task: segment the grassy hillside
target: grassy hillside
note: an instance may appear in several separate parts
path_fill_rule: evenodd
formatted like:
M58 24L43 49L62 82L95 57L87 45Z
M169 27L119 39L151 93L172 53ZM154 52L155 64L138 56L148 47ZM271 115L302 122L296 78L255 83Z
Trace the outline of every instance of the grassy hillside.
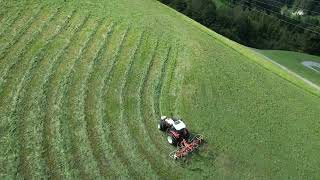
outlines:
M192 178L241 179L313 179L320 176L319 155L319 121L320 103L317 91L273 65L265 62L256 53L217 34L153 0L63 1L6 1L0 1L0 122L0 172L1 178L23 178L27 179L54 178L79 179L114 178L157 179ZM207 144L201 152L184 163L174 161L167 156L174 148L168 145L163 134L156 129L160 114L165 115L171 114L184 118L191 131L205 135Z
M262 50L258 51L260 52L274 61L288 68L303 77L309 80L318 85L320 85L320 68L314 67L316 69L314 70L307 67L303 65L303 62L307 61L311 61L320 64L320 57L306 54L302 53L286 51L274 50ZM315 71L316 70L319 70L317 71L319 72Z

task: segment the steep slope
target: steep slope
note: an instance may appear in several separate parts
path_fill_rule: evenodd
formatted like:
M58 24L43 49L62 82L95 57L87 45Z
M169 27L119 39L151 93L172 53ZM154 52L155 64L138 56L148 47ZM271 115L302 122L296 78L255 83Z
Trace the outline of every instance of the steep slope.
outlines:
M168 179L187 177L196 178L274 179L295 178L302 179L319 177L319 115L320 109L319 92L271 64L265 63L259 56L249 49L226 39L153 0L68 1L1 1L0 18L0 119L1 126L0 169L1 176L7 178L63 178L84 179L107 178ZM175 149L167 144L164 136L155 129L160 114L173 114L184 118L192 131L204 134L208 143L201 153L184 163L176 162L168 158L168 153Z

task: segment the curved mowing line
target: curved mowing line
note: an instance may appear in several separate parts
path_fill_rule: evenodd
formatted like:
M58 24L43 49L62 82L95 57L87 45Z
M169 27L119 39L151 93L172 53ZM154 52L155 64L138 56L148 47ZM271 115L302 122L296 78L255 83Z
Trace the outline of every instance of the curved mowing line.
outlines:
M179 52L178 48L181 47L177 45L177 49L174 56L173 61L172 68L168 68L170 69L170 72L168 72L167 79L166 83L162 89L167 90L167 92L163 92L162 94L166 94L167 98L167 100L171 100L171 93L173 92L169 91L177 88L175 87L174 89L172 85L173 81L173 77L176 72L177 60L177 59ZM174 113L173 106L170 104L175 104L172 102L167 102L166 105L166 113L172 114L170 115L173 116L173 111ZM160 105L162 108L163 104L162 101L163 95L161 95L160 98ZM163 108L160 109L160 114L163 114L163 112L161 111Z
M130 134L134 141L133 144L137 144L138 146L138 154L139 152L142 156L146 156L147 155L145 150L139 142L135 136L133 132L132 126L128 126L128 121L130 121L128 117L124 115L125 113L124 103L126 95L125 97L125 95L127 91L128 81L129 76L132 70L132 68L134 61L136 58L137 54L141 47L142 42L145 35L145 31L141 33L140 37L133 54L130 59L129 63L125 72L123 83L121 84L120 91L120 101L119 103L121 108L120 111L120 117L119 119L123 121L121 124L123 129L128 129ZM154 163L147 158L149 160L148 162L151 166L151 170L156 173L159 178L159 174L160 175L157 170Z
M151 82L151 80L152 79L148 78L150 73L153 68L153 62L155 58L158 47L158 44L157 44L154 52L152 60L149 65L147 72L143 79L141 88L139 90L139 96L138 103L139 115L140 119L143 123L142 124L146 127L147 127L147 123L144 119L150 119L150 117L145 115L147 115L147 111L141 107L144 105L146 105L144 101L144 94L146 94L146 90L149 79ZM179 177L178 173L177 172L171 173L167 173L169 172L176 168L177 167L172 166L170 159L168 162L168 158L167 154L165 155L164 155L159 152L159 156L156 157L161 158L161 162L163 162L163 166L162 173L166 174L170 174L172 179ZM150 133L150 131L143 132L148 135L147 138L152 142L153 142L152 146L158 151L164 148L164 144L167 146L167 144L159 142L155 141L152 141L152 139L157 139L159 138L152 136L154 135ZM157 159L153 160L157 162ZM148 128L141 128L143 129L147 129ZM143 120L142 114L144 116ZM152 127L150 128L154 128L156 127ZM158 118L153 117L156 119Z
M21 28L17 35L13 38L13 40L8 43L7 46L4 47L2 51L0 51L0 59L2 59L6 56L9 51L10 48L14 47L14 46L21 38L27 31L31 26L38 15L39 15L43 8L43 6L41 6L37 11L37 12L32 15L23 28Z
M138 94L142 87L142 80L146 77L142 76L138 87L137 95L135 96L139 99L136 100L137 102L136 110L138 115L137 116L139 121L135 123L135 121L129 119L135 116L130 116L130 112L134 114L135 111L131 109L131 111L124 111L125 117L125 122L127 122L129 128L129 132L131 136L134 140L138 147L137 147L141 156L146 158L151 166L152 170L155 171L158 176L159 177L165 174L170 174L168 177L170 176L171 178L171 174L169 168L168 169L164 162L163 164L162 158L158 151L152 143L148 144L145 143L148 142L152 142L152 141L148 136L146 130L147 129L144 125L144 123L140 123L139 122L143 122L141 112L142 111L141 106L140 98ZM127 93L129 87L126 81L124 92L123 90L122 97L124 97L124 103L126 98L130 95L126 95L126 91ZM127 75L128 77L131 70L132 66L131 64ZM138 133L134 131L138 130L142 133ZM135 92L136 90L134 89L130 92ZM145 139L147 140L139 140L139 138ZM153 53L155 53L156 49L154 49ZM145 71L147 71L148 70L146 66ZM138 127L137 123L141 125ZM147 63L143 63L147 65L149 64ZM160 164L156 162L161 162L161 164ZM150 63L151 59L151 57L149 61ZM144 75L147 73L143 73ZM148 148L145 147L148 146ZM151 36L150 34L149 37Z
M102 21L100 21L92 28L94 29L89 35L80 49L78 55L75 60L71 62L71 67L66 70L67 71L66 76L62 77L62 81L59 82L60 87L60 91L57 92L58 99L56 104L61 105L62 108L59 107L59 112L62 109L64 116L59 118L61 122L63 122L62 126L65 126L69 129L63 129L65 143L70 141L65 139L70 139L71 143L72 162L71 163L73 168L78 170L80 174L80 177L88 179L93 175L100 174L97 172L91 172L95 170L97 165L95 161L91 162L86 167L85 164L86 162L82 161L81 150L86 151L89 155L93 155L89 148L84 149L79 149L76 143L80 141L87 141L85 140L81 140L81 138L77 139L76 134L81 132L72 132L69 130L75 130L77 127L76 123L67 111L68 107L73 106L69 104L70 99L66 96L70 94L70 87L72 82L71 79L75 71L75 67L80 63L80 59L82 59L83 55L87 50L95 35L98 29L101 25ZM90 166L91 170L85 168ZM67 119L71 122L66 123ZM84 143L81 147L88 144ZM87 136L82 138L87 139ZM63 118L66 121L62 121ZM60 96L60 92L62 92Z
M178 114L178 109L179 111L178 105L180 101L181 94L183 81L184 81L184 74L182 70L182 73L176 73L176 75L179 74L181 75L180 78L176 78L178 79L178 83L175 94L176 96L176 100L175 100L173 109L175 114ZM184 52L186 50L184 49L186 48L182 47L180 52ZM180 68L174 68L178 70L178 69L182 69ZM180 56L177 56L177 60L179 57Z
M109 129L104 121L103 123L103 118L105 110L104 111L105 106L103 104L103 95L105 91L108 74L103 72L108 71L108 66L107 68L108 63L107 58L102 58L107 61L106 64L100 64L100 67L97 61L97 66L94 74L92 74L93 78L89 83L94 83L94 80L101 82L98 86L93 86L92 90L87 92L93 97L86 99L92 101L85 101L88 103L87 107L94 108L94 110L90 111L86 115L87 118L91 115L93 120L96 119L95 124L97 131L97 133L101 139L102 145L105 147L101 147L107 151L106 156L108 156L111 161L112 158L112 163L109 163L113 172L109 171L112 173L111 177L118 178L126 176L128 178L128 172L117 159L117 158L112 151L112 146L107 142ZM122 36L120 43L116 49L116 54L110 59L114 61L118 55L123 42L123 38ZM111 44L111 39L108 43L107 47ZM102 74L102 78L97 74ZM109 54L107 50L105 55ZM97 100L91 100L95 98ZM119 168L121 170L119 173ZM93 101L97 101L96 103ZM96 92L93 91L96 90ZM90 121L93 122L95 121Z
M6 119L4 120L8 121L7 124L11 126L8 127L8 136L12 136L11 138L7 138L11 140L7 143L11 144L8 147L10 150L7 151L14 154L14 155L8 155L5 157L11 157L12 160L7 160L10 161L17 161L16 157L14 156L18 153L14 153L19 149L17 148L16 147L16 141L17 135L14 134L18 133L16 131L17 124L17 120L15 120L11 118L14 118L15 116L14 115L16 114L17 110L11 111L10 107L8 106L2 108L2 112L5 111L3 112L7 111L3 109L8 109L8 111L9 111ZM12 170L13 171L17 171L17 169L14 169L12 168L18 165L14 165L10 167ZM18 101L14 100L12 101L15 103ZM12 106L16 108L16 105L15 104ZM18 173L14 173L12 174L16 174ZM5 104L7 104L6 102ZM2 105L4 105L3 103ZM6 167L8 167L7 165ZM11 104L11 101L10 102Z
M23 59L24 54L26 54L28 50L32 49L30 47L37 39L44 29L48 27L48 26L59 12L59 7L49 18L39 29L39 30L33 33L32 34L31 38L27 41L23 48L18 54L16 58L12 60L9 59L8 61L10 61L4 69L0 74L0 93L1 95L2 88L2 84L7 77L11 69L18 63L20 59ZM47 40L50 41L50 40L51 39ZM41 51L43 49L42 47Z
M22 9L23 6L21 7L20 8L13 18L10 18L9 23L7 23L8 25L4 27L2 23L1 26L2 28L1 29L2 31L0 33L0 37L4 34L6 34L12 26L19 18L19 16L20 18L22 14L26 9L27 8Z
M13 115L14 115L21 111L17 111L18 104L17 100L23 98L24 96L25 91L21 91L25 84L26 86L31 79L31 77L34 72L35 69L40 61L45 57L46 53L45 51L50 44L51 44L55 37L57 37L62 31L64 27L65 26L61 26L59 30L54 34L50 37L46 43L40 50L32 59L29 66L23 76L18 86L18 88L13 101ZM20 150L19 156L20 158L19 168L23 173L27 177L32 177L28 174L30 174L30 170L28 170L28 161L26 157L27 156L24 147L27 147L26 140L24 140L25 129L23 129L25 128L19 129L20 138L20 143L19 143L22 147ZM26 127L28 126L26 121L21 121L22 127ZM29 117L29 115L27 116L21 115L20 119L26 118L24 117ZM20 110L23 111L24 109Z
M2 28L0 30L1 30L0 33L0 38L3 34L7 33L13 24L18 20L22 13L21 10L22 12L22 8L18 10L18 13L14 14L16 15L12 17L14 18L10 18L8 21L10 22L6 23L7 25L5 28L1 22L1 26Z
M139 110L140 114L145 115L146 111L144 110L142 110L142 106L145 104L143 100L144 95L146 92L147 85L148 79L148 78L150 75L151 70L154 64L154 62L157 52L157 50L159 46L159 39L158 39L150 62L149 63L147 70L144 77L142 81L142 85L140 86L139 87ZM148 117L144 117L143 121L142 121L145 127L147 127L145 119L149 118ZM151 140L152 138L150 131L146 131L148 132L148 136ZM141 87L143 88L140 88ZM158 149L158 146L157 147Z
M154 63L157 51L158 51L159 43L159 39L158 41L153 56L152 54L152 59L149 64L147 71L143 80L142 81L142 88L139 89L139 113L143 115L143 117L142 122L145 127L148 127L146 120L146 119L150 119L150 113L142 107L149 107L149 106L144 100L147 95L147 92L146 92L148 85L147 85L150 80L151 82L150 75L150 74L154 68ZM159 141L152 141L157 150L163 149L168 146L167 145L166 143ZM152 140L153 139L158 139L151 131L147 131L148 138ZM151 129L155 128L155 126L152 126ZM153 117L156 119L158 118Z
M171 52L171 47L172 49L171 45L167 53L166 58L163 64L161 69L161 73L157 86L155 88L154 92L156 99L156 101L154 101L155 113L156 117L160 117L161 108L160 105L160 98L162 91L163 85L163 81L165 77L167 69L168 60Z
M84 86L87 78L86 74L83 81L81 79L81 66L87 66L87 63L85 61L86 53L90 53L89 48L95 41L94 40L98 37L97 33L103 25L103 21L102 19L94 29L94 31L90 37L83 50L80 51L81 53L73 66L73 71L69 74L67 84L71 85L66 87L66 91L65 103L66 107L64 108L68 114L66 114L66 118L70 120L69 127L70 129L74 129L74 131L79 130L75 133L69 132L72 139L71 147L74 155L73 158L75 162L81 162L85 163L84 160L86 158L81 152L81 144L76 143L82 141L82 143L86 145L86 153L88 157L87 160L94 160L94 167L90 167L96 169L97 165L97 159L94 158L93 149L94 147L91 146L89 137L87 135L87 125L84 119L84 110L83 106L84 102ZM86 166L82 166L80 165L79 169L84 173L80 173L82 177L91 177L90 172L86 171ZM89 70L92 66L92 60L90 65L89 63ZM95 175L100 173L98 170L96 173L92 173ZM80 82L80 87L77 86ZM83 72L86 73L87 71Z
M147 96L147 86L149 80L152 81L147 77L149 77L152 69L155 69L153 68L154 64L154 60L156 56L156 51L155 54L154 53L153 58L149 65L147 73L144 79L143 78L143 83L142 87L144 87L140 90L139 95L141 98L142 106L144 106L148 107L148 105L146 102L142 101L144 96ZM148 127L146 119L150 119L150 113L144 109L143 110L141 113L144 115L144 118L143 122L146 127ZM164 142L157 141L153 141L158 150L163 149L166 147ZM157 139L151 131L147 131L150 139ZM154 119L158 119L159 118L153 117ZM158 48L158 44L156 48L157 50ZM152 128L155 128L155 126L152 126Z
M97 107L101 107L100 116L98 116L103 118L101 119L107 119L106 109L106 101L104 101L102 102L103 97L106 97L109 90L109 84L114 72L114 69L118 61L120 55L123 48L123 45L127 38L130 27L128 27L125 32L120 42L119 46L115 55L112 59L112 62L110 70L107 72L105 77L104 78L100 96L99 97L99 106ZM129 169L127 161L123 156L119 150L118 145L116 141L112 136L112 129L110 129L111 141L111 145L115 150L114 152L116 157L119 159L123 166L125 166L127 172L131 178L136 177L137 175L137 173L135 169L132 170L134 171L129 171Z
M103 140L99 141L100 137L104 135L98 133L104 131L100 129L98 130L97 131L98 124L94 118L88 118L90 112L94 112L89 108L93 108L93 104L89 104L89 100L94 98L95 97L90 97L89 89L88 88L89 82L92 78L92 74L95 70L97 65L97 62L100 62L108 47L107 42L109 42L110 38L112 35L114 28L115 25L112 21L111 24L108 28L108 31L105 35L97 53L96 54L90 67L88 73L88 75L84 83L85 89L85 94L83 98L84 104L84 118L86 122L87 131L87 135L89 138L90 144L93 151L93 154L95 159L98 163L99 171L106 179L110 174L108 167L110 164L107 159L104 152L103 147L100 146L101 142L102 141L102 144L105 144L105 140Z
M55 97L54 92L48 92L50 91L49 86L52 80L53 76L56 71L61 60L63 55L65 55L70 46L72 42L76 40L78 36L80 31L81 31L88 20L88 15L75 27L73 35L71 34L70 40L62 47L55 58L53 58L52 62L48 68L47 74L45 76L44 81L42 85L42 91L40 99L42 99L42 104L47 105L42 109L44 110L43 125L44 132L43 137L44 135L43 149L45 150L44 154L47 164L49 172L53 172L52 177L59 177L57 170L63 168L65 173L61 174L68 177L70 176L69 169L67 164L67 160L66 155L64 151L59 152L63 154L62 163L57 162L56 158L53 154L52 150L55 146L54 141L55 139L52 137L53 131L51 127L53 123L57 124L57 121L54 121L55 114L55 110L54 105L56 101ZM62 134L55 130L56 136L60 136ZM60 140L57 146L61 149L62 145ZM75 14L74 11L72 15L69 19ZM49 93L53 95L48 96ZM63 167L60 168L61 164Z

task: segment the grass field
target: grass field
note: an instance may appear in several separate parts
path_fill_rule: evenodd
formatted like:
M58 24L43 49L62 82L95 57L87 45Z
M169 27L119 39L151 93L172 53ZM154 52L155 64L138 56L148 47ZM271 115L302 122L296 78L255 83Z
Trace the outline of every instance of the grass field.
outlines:
M0 146L0 171L1 179L44 179L49 178L62 179L180 179L185 178L196 179L315 179L320 176L319 152L320 148L319 131L320 93L273 65L266 62L250 49L224 38L154 0L116 0L100 1L94 0L68 1L12 1L2 0L0 12ZM191 132L204 134L207 144L200 152L183 162L177 162L169 158L168 154L175 148L168 145L164 135L156 129L159 116L172 114L184 118Z
M304 61L311 61L316 63L320 63L320 57L301 53L295 52L286 51L274 50L259 50L259 52L260 52L274 61L288 68L294 72L307 79L311 81L319 86L320 84L320 69L315 69L319 71L317 72L307 67L302 64Z

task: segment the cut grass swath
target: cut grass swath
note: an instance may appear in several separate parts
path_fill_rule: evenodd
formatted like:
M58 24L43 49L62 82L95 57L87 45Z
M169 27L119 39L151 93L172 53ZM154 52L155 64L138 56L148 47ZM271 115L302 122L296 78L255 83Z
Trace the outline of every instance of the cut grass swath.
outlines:
M2 64L3 69L0 74L0 94L3 88L2 83L7 80L6 79L8 74L17 64L18 63L24 59L27 53L32 50L31 46L35 46L39 47L46 46L46 43L51 40L49 39L38 40L40 39L38 38L43 36L43 31L46 31L49 25L59 12L59 8L57 8L51 15L48 19L43 20L39 18L38 22L42 23L39 28L36 26L40 26L38 24L34 23L34 28L30 27L32 29L38 28L37 29L37 31L30 31L30 36L28 33L26 36L25 41L22 40L15 45L15 47L22 50L18 52L18 54L16 49L10 49L5 58L3 59ZM38 44L34 45L35 41L38 41ZM40 48L40 52L41 51L45 48Z
M87 162L88 166L80 167L84 174L79 174L83 177L92 177L91 173L102 175L103 172L99 171L98 164L98 160L94 158L94 148L96 147L91 146L90 139L87 133L88 129L87 124L85 120L84 107L84 96L86 81L88 73L92 67L92 63L98 46L101 39L100 34L107 28L104 20L98 20L97 25L93 25L94 29L90 38L86 44L72 67L69 77L66 96L66 97L62 99L66 99L66 105L68 105L61 109L65 109L71 115L66 117L66 118L70 120L70 124L69 128L74 130L75 134L71 134L72 139L72 146L74 154L78 158L77 161ZM91 162L87 160L87 159L94 160ZM88 146L83 146L82 144L86 144Z
M0 59L3 59L7 54L9 49L13 47L15 47L14 46L26 32L31 26L33 22L36 18L37 20L38 15L40 15L43 9L43 7L41 6L37 9L36 13L32 14L32 15L28 20L26 23L12 39L10 39L8 43L3 47L1 47L0 54Z
M94 104L90 104L90 100L95 97L90 97L89 86L88 88L89 82L92 78L92 74L96 67L98 62L100 62L107 49L107 44L110 40L110 36L112 35L114 26L115 26L113 22L111 22L108 28L107 32L102 34L102 43L100 43L98 50L90 65L88 72L87 78L85 79L84 88L85 93L83 99L84 103L84 119L86 123L87 135L90 141L91 148L93 152L94 157L97 161L99 170L101 175L103 175L105 178L110 177L111 172L109 172L110 170L110 162L108 162L106 155L105 157L105 152L104 147L101 146L101 143L104 144L106 143L100 140L101 136L104 136L103 131L100 126L99 128L96 121L92 116L93 110L89 109L94 107Z
M163 91L160 96L160 114L163 115L163 114L173 116L174 114L174 105L175 101L173 95L174 97L174 92L177 87L179 84L178 83L174 83L176 78L175 75L175 74L177 70L177 61L179 54L180 49L181 51L181 46L178 42L175 44L174 51L175 51L173 56L172 54L173 61L168 65L167 69L167 73L164 81L166 82L163 85L162 91ZM175 116L177 115L176 113Z
M88 23L86 26L85 30L78 40L79 44L76 45L71 48L67 57L69 57L69 62L65 62L61 63L59 68L61 72L57 74L58 85L57 98L56 104L58 105L56 110L59 115L59 121L61 122L63 135L63 140L67 143L65 147L69 149L70 147L70 153L73 164L72 163L72 168L78 172L81 177L100 176L97 170L97 166L95 161L91 156L93 152L90 152L89 144L84 140L80 137L84 137L86 140L85 133L82 128L83 126L80 121L78 125L70 114L67 110L70 105L70 101L68 95L70 96L70 88L72 84L72 77L75 72L75 68L86 51L91 42L93 37L97 33L97 28L101 22L96 23L94 19L89 18ZM70 131L70 129L76 129L80 127L79 131ZM79 147L76 145L81 142L85 142ZM85 158L84 156L88 156L90 158ZM58 79L62 76L61 80ZM78 162L84 162L80 164Z
M128 85L128 79L131 72L133 63L138 60L136 57L140 50L145 34L145 32L142 32L140 36L137 44L134 49L129 61L126 71L125 69L124 78L122 83L120 86L120 93L119 91L120 97L120 102L119 100L120 108L120 115L119 119L121 120L122 128L129 132L134 142L132 146L131 144L130 147L137 147L137 152L141 154L141 156L146 155L146 152L139 141L135 135L132 130L133 126L128 126L129 122L127 121L132 121L133 117L129 117L126 113L126 109L127 105L125 103L127 95L126 96ZM149 158L146 158L153 172L154 170L157 176L159 176L157 167L155 167L154 163L152 160L151 162ZM133 151L133 148L131 148L130 151Z
M3 34L7 34L7 33L11 27L21 16L26 9L26 7L22 6L23 7L18 7L20 8L16 11L17 12L13 11L10 12L15 12L13 17L11 13L6 14L7 16L2 19L2 21L6 20L6 22L2 22L0 26L3 27L0 30L0 38Z
M100 111L99 112L100 115L98 117L102 119L101 121L105 121L106 125L104 125L104 129L108 129L108 134L107 139L110 139L110 143L113 151L114 151L115 157L119 157L119 161L121 162L121 166L125 167L124 171L124 175L129 177L133 177L134 173L132 173L127 166L126 160L120 154L117 146L115 141L112 136L113 136L111 128L112 128L107 117L106 111L107 107L106 102L104 98L107 97L107 93L109 90L109 85L112 74L113 76L115 66L121 53L122 47L123 49L123 44L128 35L129 28L126 28L126 29L122 35L117 46L116 50L111 54L110 67L105 74L102 79L103 79L103 83L98 97L99 100L97 105Z
M124 163L129 167L131 171L134 175L132 176L142 178L145 170L141 168L141 165L146 163L143 160L137 160L137 157L133 156L133 152L136 152L136 148L134 144L130 143L130 139L128 142L127 134L125 133L126 129L123 123L119 124L122 121L121 116L121 111L122 105L120 96L114 96L113 92L121 93L121 87L124 81L125 67L127 67L128 61L130 58L129 56L131 51L129 47L136 47L135 44L136 44L135 40L137 40L135 29L131 28L125 39L120 53L119 54L117 62L114 67L112 72L109 77L110 77L108 87L109 85L108 91L106 91L106 113L108 121L111 127L111 136L110 138L112 143L115 148L118 155L123 157ZM124 141L128 143L120 143ZM131 149L131 151L127 151L127 149ZM149 169L148 165L145 167ZM136 164L139 161L140 164Z
M8 121L12 121L15 124L17 120L17 118L15 117L18 111L16 110L17 106L18 103L21 99L20 95L21 91L30 78L30 73L29 75L30 70L35 66L31 64L30 64L24 74L22 74L21 81L20 79L19 83L13 83L18 85L14 87L17 89L15 90L17 91L11 92L12 96L6 96L7 100L11 100L10 106L7 106L8 109L5 111L9 113L8 116ZM14 89L9 87L13 86L12 82L9 78L10 81L7 82L10 83L6 86L5 87L5 94L8 94L6 93L11 91L8 88L10 88L11 90ZM13 149L17 146L13 143L16 141L11 141L12 145L8 146L9 147ZM43 49L43 48L39 50L39 53L41 53ZM14 138L12 139L16 139L16 135L13 135ZM16 67L15 70L19 69L19 67ZM15 156L16 155L15 153L11 156ZM22 67L27 67L28 65L24 66ZM24 72L25 71L18 71L20 72ZM1 99L4 101L5 101L3 98ZM29 55L32 56L32 54ZM27 60L29 59L24 59ZM23 91L22 94L24 93Z
M95 139L100 140L100 145L102 156L101 154L100 159L105 159L108 163L109 169L107 173L112 177L116 178L125 177L129 178L127 170L116 157L111 142L110 144L108 140L110 136L110 132L109 123L103 119L104 113L105 112L103 102L104 89L107 88L105 85L108 74L104 72L110 72L111 65L114 58L119 52L119 48L123 40L123 34L119 33L119 26L115 26L105 48L102 49L105 51L101 56L101 59L97 59L96 63L96 67L94 67L94 70L91 75L91 79L89 80L87 97L86 104L86 117L88 120L88 125L93 127L96 130L93 135L97 135ZM118 39L117 36L121 36ZM121 171L118 170L121 169Z
M61 128L61 123L59 119L61 115L55 116L58 110L55 105L57 100L55 98L56 91L50 88L52 83L54 80L54 74L60 63L60 62L67 52L74 41L78 38L79 34L82 30L88 20L88 16L82 17L84 18L77 19L76 16L72 16L70 22L71 24L76 23L73 25L69 25L70 29L66 35L66 38L70 37L70 39L65 43L63 45L52 60L51 65L45 75L44 79L44 83L42 84L41 103L43 106L44 112L42 116L44 121L43 125L45 130L44 133L45 140L43 146L45 150L44 156L45 156L49 170L50 174L54 177L59 177L60 175L64 177L78 176L79 173L71 169L71 168L67 162L71 160L67 155L68 149L63 141L62 129ZM55 173L55 169L59 169L61 172L61 174ZM63 165L60 168L58 164Z

